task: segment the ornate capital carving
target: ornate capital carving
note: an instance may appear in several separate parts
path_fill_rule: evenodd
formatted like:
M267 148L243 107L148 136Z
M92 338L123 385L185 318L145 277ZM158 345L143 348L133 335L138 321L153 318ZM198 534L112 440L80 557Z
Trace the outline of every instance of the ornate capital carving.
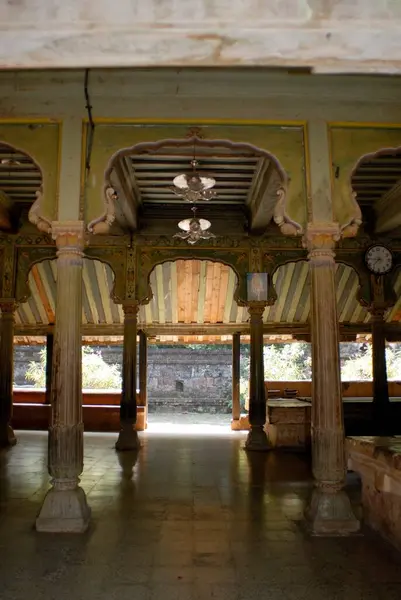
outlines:
M268 305L268 303L266 302L261 302L256 301L252 302L248 302L246 305L248 309L249 314L251 318L254 317L261 318L263 315L265 309Z
M376 276L372 274L370 278L371 286L371 301L363 304L371 315L372 321L380 321L384 320L386 312L394 305L395 299L394 297L389 297L385 289L385 281L383 276Z
M117 198L117 194L113 187L107 186L104 191L104 195L105 211L101 216L95 219L88 224L88 232L95 234L109 234L111 226L115 220L116 216L115 206L115 202Z
M140 306L139 302L135 300L130 301L128 302L126 301L122 303L122 308L126 319L129 318L133 318L137 316Z
M335 254L334 250L336 243L340 238L340 228L338 223L310 223L305 233L303 240L303 246L308 249L308 258L315 262L329 262L334 261Z
M52 237L56 242L57 250L58 248L57 256L68 255L75 255L82 258L83 254L83 250L85 243L85 230L83 221L54 221L52 224Z
M0 309L3 317L8 316L9 316L13 318L15 312L18 307L18 303L13 299L9 298L0 298Z

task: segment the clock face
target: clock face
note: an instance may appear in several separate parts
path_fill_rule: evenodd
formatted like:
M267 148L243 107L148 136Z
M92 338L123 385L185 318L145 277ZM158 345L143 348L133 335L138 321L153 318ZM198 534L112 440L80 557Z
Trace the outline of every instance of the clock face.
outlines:
M393 259L392 254L390 250L384 246L376 245L368 249L365 256L366 265L373 274L382 275L388 273L391 269L393 265Z

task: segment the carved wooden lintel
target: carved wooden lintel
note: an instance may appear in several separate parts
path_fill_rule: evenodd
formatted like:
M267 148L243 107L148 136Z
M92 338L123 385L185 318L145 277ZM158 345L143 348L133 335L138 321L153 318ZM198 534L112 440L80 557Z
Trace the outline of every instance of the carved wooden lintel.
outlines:
M122 303L125 297L126 283L126 275L127 247L115 246L117 247L107 246L102 247L98 246L90 246L85 249L84 256L92 260L97 260L106 264L112 269L114 276L114 280L110 295L114 302L118 304Z
M33 265L48 260L56 259L56 246L46 246L42 247L38 246L32 246L30 247L16 247L16 257L17 271L15 291L15 297L19 303L26 302L31 295L31 291L28 281L29 273Z

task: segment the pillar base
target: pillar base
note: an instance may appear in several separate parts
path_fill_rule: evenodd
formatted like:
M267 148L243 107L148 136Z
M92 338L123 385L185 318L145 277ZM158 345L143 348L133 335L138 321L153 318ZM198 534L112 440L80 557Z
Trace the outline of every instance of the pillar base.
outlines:
M358 532L360 528L360 523L353 513L350 501L346 493L342 490L332 493L316 488L313 492L310 504L306 514L310 529L312 534L320 536L344 536Z
M1 428L0 433L0 447L5 447L12 446L16 445L17 441L14 431L11 425L6 425L5 429Z
M135 424L131 424L128 426L123 426L120 431L118 439L115 445L115 449L118 451L127 451L138 450L141 446L138 434L135 429Z
M85 492L81 487L78 486L73 489L58 490L53 487L47 492L40 512L36 522L36 529L39 532L56 533L84 533L88 527L90 520L91 510L87 503Z
M238 419L233 419L231 422L231 430L236 431L249 431L250 427L248 415L243 415Z
M248 451L256 451L263 452L271 450L271 446L270 446L266 432L264 430L263 426L251 426L250 430L247 437L244 448Z

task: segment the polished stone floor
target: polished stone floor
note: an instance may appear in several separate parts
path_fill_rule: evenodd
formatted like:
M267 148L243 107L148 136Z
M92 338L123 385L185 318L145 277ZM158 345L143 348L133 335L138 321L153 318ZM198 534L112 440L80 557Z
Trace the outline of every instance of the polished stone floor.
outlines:
M310 474L308 465L301 455L291 454L247 455L241 448L244 436L240 433L200 434L190 436L184 433L154 431L142 435L143 447L138 455L127 454L117 455L113 449L114 435L90 434L85 435L85 469L82 482L93 510L93 521L90 531L82 536L38 534L32 529L35 517L48 484L46 465L46 434L20 431L17 446L0 454L0 600L157 600L264 600L353 600L362 599L389 600L401 598L401 562L388 546L367 530L361 536L345 539L310 538L305 532L302 519L305 502L310 491ZM357 498L357 487L352 494Z

